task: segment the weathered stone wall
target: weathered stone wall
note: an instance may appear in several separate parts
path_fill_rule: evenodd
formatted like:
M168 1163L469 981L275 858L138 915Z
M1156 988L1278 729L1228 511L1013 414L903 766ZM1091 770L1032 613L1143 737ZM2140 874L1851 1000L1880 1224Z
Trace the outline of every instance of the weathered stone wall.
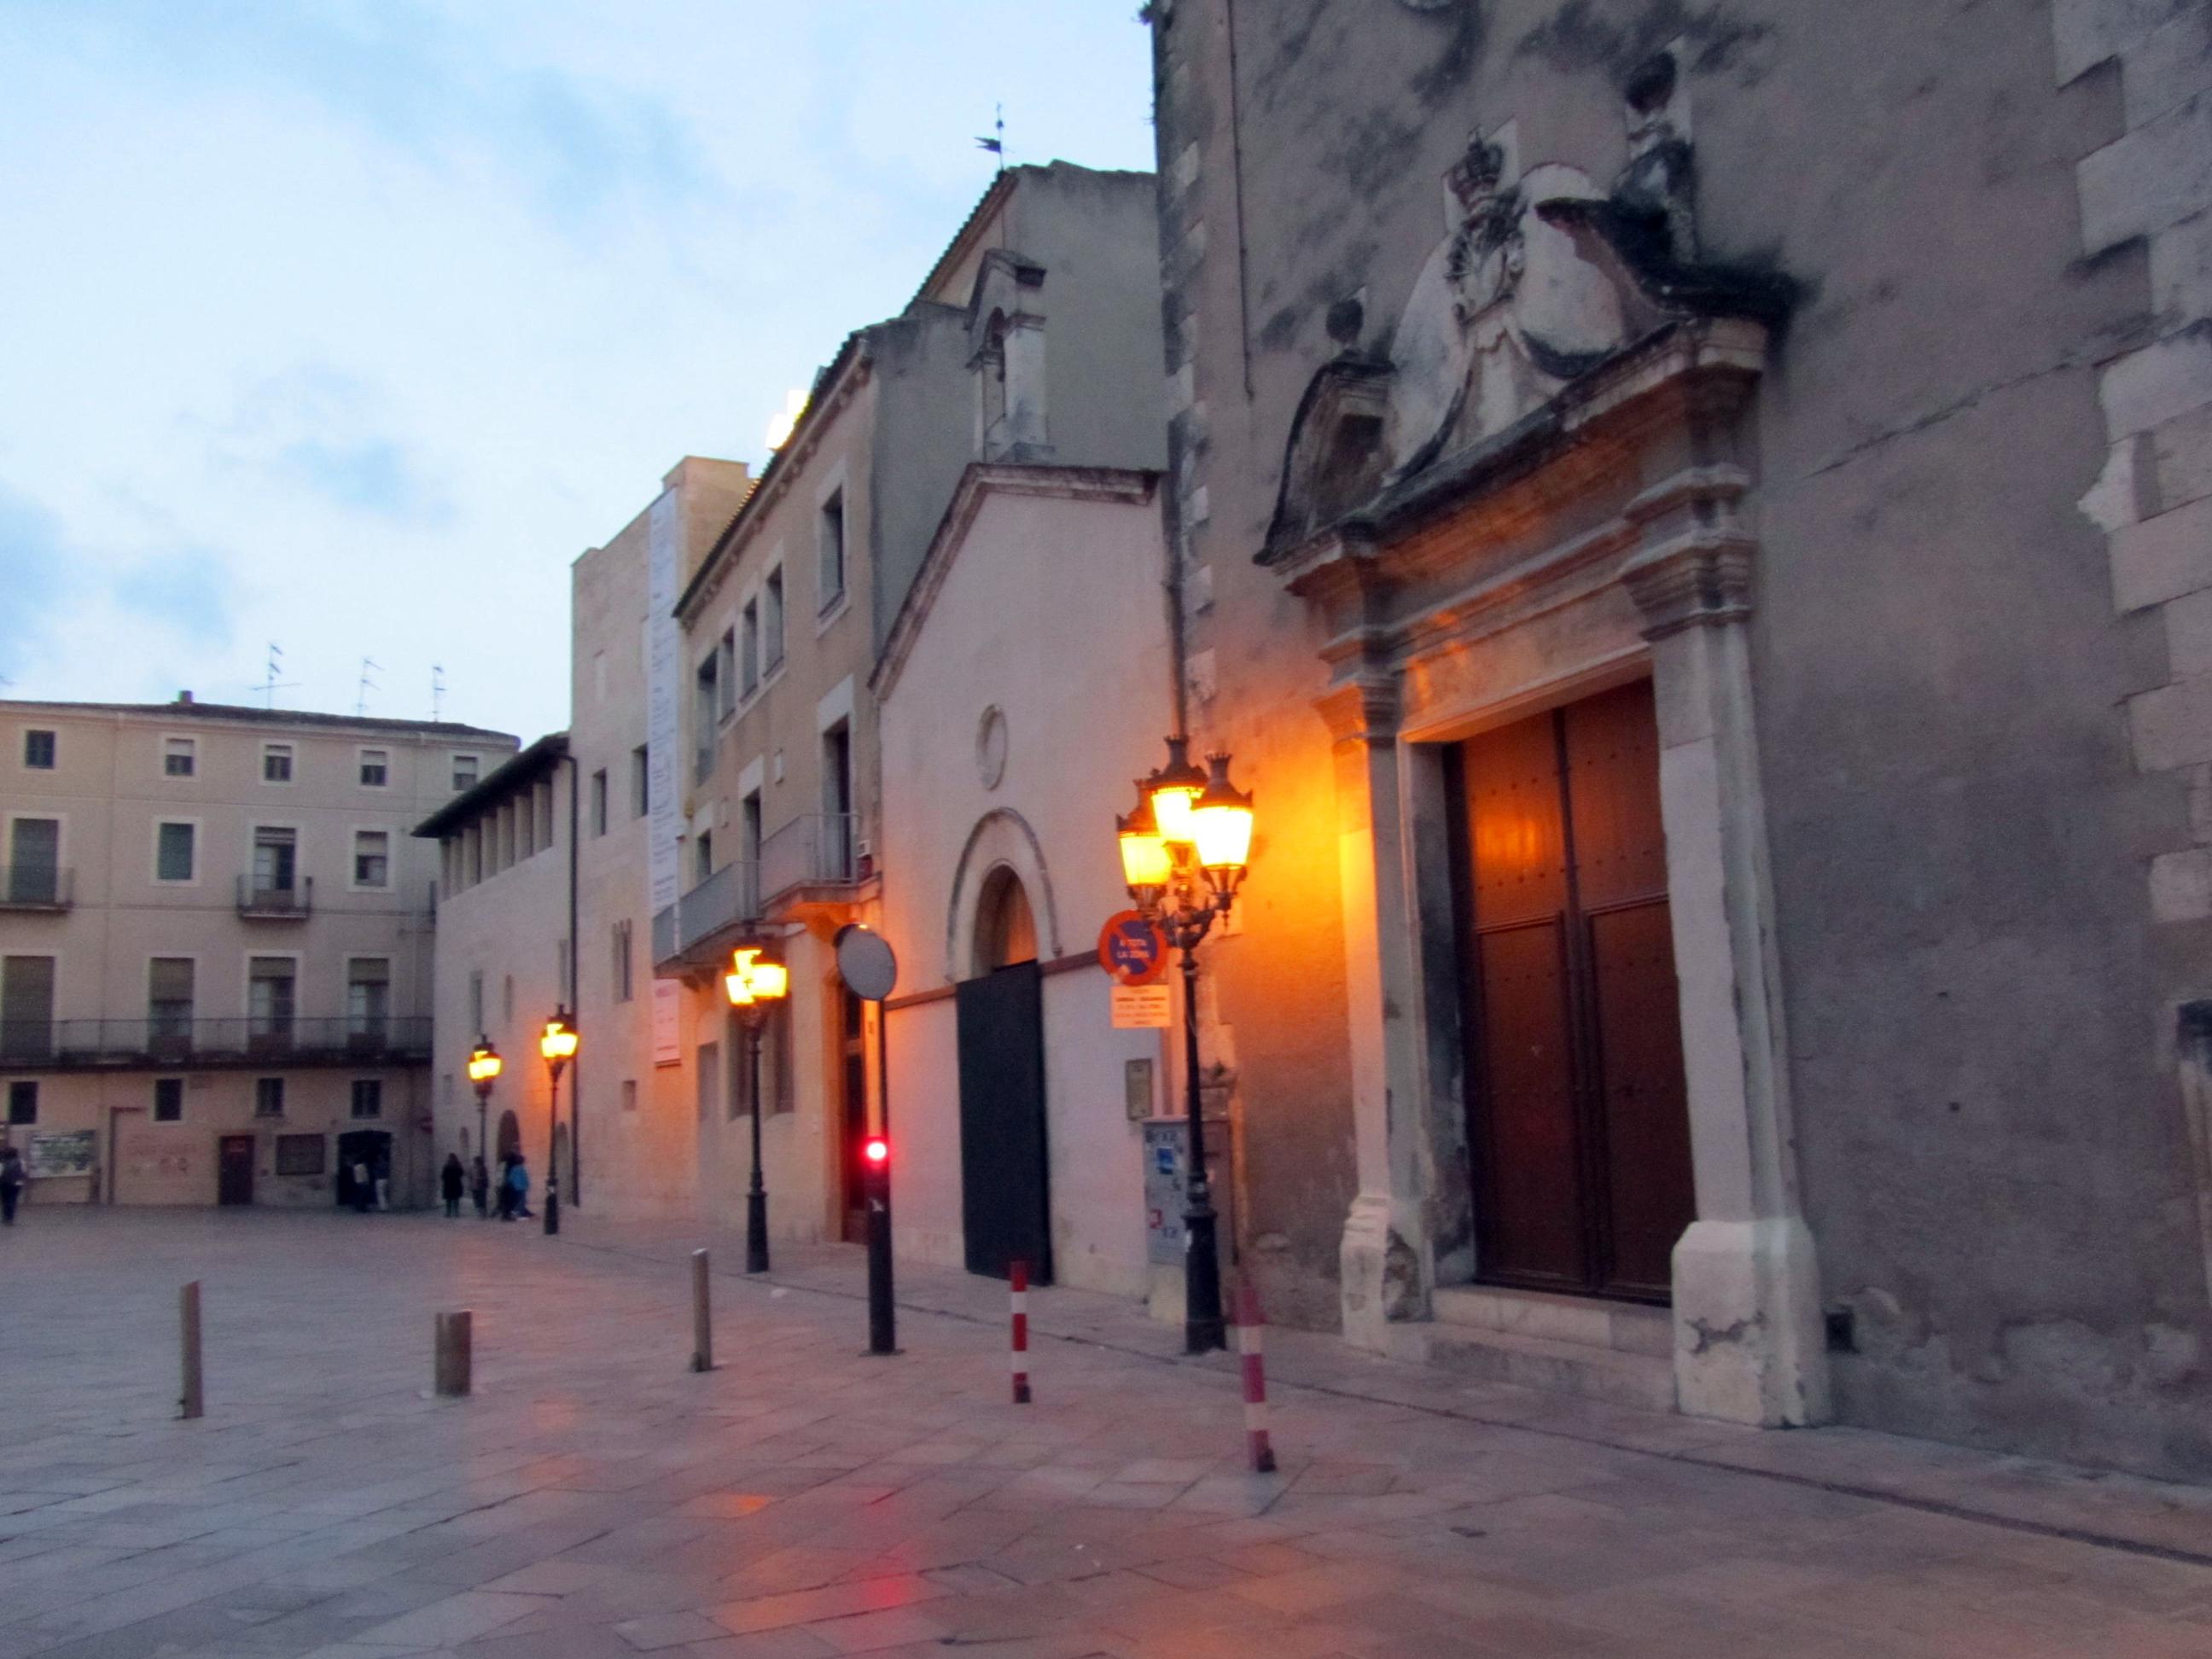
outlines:
M1248 1152L1249 1233L1273 1304L1327 1323L1352 1172L1353 1054L1402 1016L1345 972L1341 937L1370 885L1340 826L1330 734L1311 707L1328 680L1307 609L1256 566L1299 393L1342 343L1380 349L1443 225L1442 178L1474 131L1509 130L1522 165L1559 160L1607 179L1624 163L1620 88L1648 52L1676 43L1698 161L1698 231L1706 256L1783 270L1803 286L1754 407L1758 591L1751 640L1800 1165L1828 1305L1851 1316L1853 1351L1832 1355L1838 1414L1886 1427L2160 1470L2212 1468L2202 1145L2192 1143L2179 1086L2175 1007L2203 994L2212 903L2212 653L2203 643L2212 337L2207 327L2204 6L2164 3L1735 3L1182 0L1155 5L1172 511L1194 732L1237 752L1262 825L1240 935L1210 950L1219 1002L1205 1041L1235 1064Z

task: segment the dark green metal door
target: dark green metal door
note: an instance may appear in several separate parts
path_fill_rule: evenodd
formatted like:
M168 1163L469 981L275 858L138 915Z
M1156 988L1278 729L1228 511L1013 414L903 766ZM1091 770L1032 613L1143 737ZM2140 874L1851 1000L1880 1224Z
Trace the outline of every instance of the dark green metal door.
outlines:
M1033 1283L1049 1283L1052 1276L1040 970L1035 961L1006 967L956 987L960 1090L961 1158L965 1259L969 1272L1004 1279L1012 1259L1026 1260Z

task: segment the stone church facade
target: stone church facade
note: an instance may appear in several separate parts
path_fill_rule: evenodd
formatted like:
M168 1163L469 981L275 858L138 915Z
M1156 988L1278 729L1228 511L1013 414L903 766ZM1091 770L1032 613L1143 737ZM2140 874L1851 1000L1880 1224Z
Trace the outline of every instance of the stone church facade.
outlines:
M1171 467L1164 489L1182 672L1194 735L1234 753L1261 817L1237 931L1209 945L1205 1053L1235 1122L1239 1255L1279 1311L1377 1349L1747 1424L1846 1422L2166 1473L2212 1471L2212 40L2203 4L2087 0L1855 8L1514 0L1154 0Z

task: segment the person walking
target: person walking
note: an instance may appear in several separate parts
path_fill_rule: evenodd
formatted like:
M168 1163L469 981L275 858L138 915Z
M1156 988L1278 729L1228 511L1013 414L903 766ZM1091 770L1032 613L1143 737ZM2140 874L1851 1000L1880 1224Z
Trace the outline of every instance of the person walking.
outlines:
M368 1213L374 1196L370 1165L367 1159L356 1158L351 1167L353 1206L357 1213Z
M445 1212L447 1218L458 1218L466 1178L464 1168L457 1154L450 1153L441 1172L441 1194L445 1203Z
M501 1222L514 1219L514 1188L513 1183L514 1154L508 1152L501 1155L496 1192L497 1216Z
M0 1224L14 1226L20 1197L25 1181L24 1166L19 1153L12 1144L0 1145Z
M484 1159L480 1152L472 1158L470 1169L470 1188L476 1212L480 1219L488 1218L489 1178Z
M509 1172L509 1182L513 1191L514 1215L521 1218L530 1218L533 1213L527 1206L531 1181L525 1158L518 1152Z

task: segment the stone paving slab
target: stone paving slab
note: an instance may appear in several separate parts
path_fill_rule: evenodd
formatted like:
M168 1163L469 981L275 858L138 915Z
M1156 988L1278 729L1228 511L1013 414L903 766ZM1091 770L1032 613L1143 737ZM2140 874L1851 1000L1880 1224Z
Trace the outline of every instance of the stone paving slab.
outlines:
M9 1322L0 1345L0 1655L617 1658L806 1659L850 1653L1074 1659L1528 1655L2212 1655L2212 1494L1840 1430L1770 1436L1490 1387L1352 1353L1328 1337L1270 1333L1279 1474L1247 1474L1233 1364L1182 1358L1176 1336L1115 1299L1051 1289L1032 1293L1034 1406L1007 1401L1004 1286L949 1273L902 1272L900 1357L866 1358L857 1252L782 1251L770 1284L716 1275L718 1370L689 1375L687 1252L702 1242L734 1266L736 1241L572 1216L562 1237L434 1217L32 1210L0 1243ZM477 1394L459 1402L429 1395L431 1315L459 1306L476 1313ZM204 1282L208 1416L175 1421L175 1291Z

